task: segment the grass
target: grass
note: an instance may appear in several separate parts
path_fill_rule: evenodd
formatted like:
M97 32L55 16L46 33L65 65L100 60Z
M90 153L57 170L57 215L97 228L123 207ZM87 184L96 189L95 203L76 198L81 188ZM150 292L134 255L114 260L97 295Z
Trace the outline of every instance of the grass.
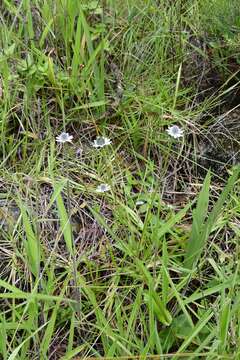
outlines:
M0 359L85 359L89 358L122 359L236 359L240 356L239 285L239 165L216 171L199 162L199 145L220 115L239 104L229 102L238 89L239 77L236 65L239 61L239 15L227 0L213 0L212 6L204 1L157 1L149 0L107 1L5 0L0 4L0 135L1 139L0 243L1 262L0 271ZM184 129L184 137L174 140L165 130L174 123ZM91 144L98 135L112 139L111 145L96 150ZM74 136L72 143L58 144L55 139L63 130ZM107 183L112 189L105 193L97 193L97 185ZM209 13L213 22L214 27L209 27Z

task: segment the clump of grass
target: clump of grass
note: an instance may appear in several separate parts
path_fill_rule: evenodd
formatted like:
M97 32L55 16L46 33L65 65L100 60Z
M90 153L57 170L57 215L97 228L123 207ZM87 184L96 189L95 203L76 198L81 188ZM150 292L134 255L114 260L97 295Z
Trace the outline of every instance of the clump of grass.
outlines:
M238 168L234 170L227 183L217 181L223 174L212 174L209 169L204 181L196 170L198 159L197 142L203 131L203 122L199 121L231 88L213 91L210 98L200 103L193 86L183 87L184 69L189 47L193 48L192 35L201 38L204 30L204 9L195 1L156 2L148 1L91 1L75 2L50 0L46 2L9 0L0 5L0 40L2 50L0 54L0 133L1 137L0 228L1 275L0 286L0 357L4 359L18 359L129 358L181 357L215 359L239 356L239 324L238 307L239 267L237 263L239 255L239 229ZM69 141L57 141L61 133L70 134ZM180 136L171 137L172 126L180 130ZM220 11L221 1L213 4Z

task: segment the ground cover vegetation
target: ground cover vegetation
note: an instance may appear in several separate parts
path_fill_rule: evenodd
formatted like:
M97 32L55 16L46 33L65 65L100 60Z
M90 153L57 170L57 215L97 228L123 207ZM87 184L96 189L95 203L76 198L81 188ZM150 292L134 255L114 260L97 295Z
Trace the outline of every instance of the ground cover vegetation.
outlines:
M239 120L240 11L238 1L218 0L209 1L201 0L101 0L2 0L0 4L0 234L0 359L78 359L97 358L132 359L180 359L236 359L240 356L239 269L240 202L239 197Z

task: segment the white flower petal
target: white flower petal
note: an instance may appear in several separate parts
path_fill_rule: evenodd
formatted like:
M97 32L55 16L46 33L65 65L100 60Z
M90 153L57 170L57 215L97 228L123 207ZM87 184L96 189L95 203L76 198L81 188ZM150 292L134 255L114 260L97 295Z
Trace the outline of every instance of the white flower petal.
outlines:
M94 141L92 145L95 148L101 148L105 146L110 145L112 141L109 139L105 137L97 137Z
M96 191L96 192L101 193L103 193L111 190L111 188L109 184L101 184L97 186Z
M70 133L62 132L61 134L56 137L56 141L60 143L71 142L72 142L73 136L71 135L68 134Z
M180 128L176 125L174 125L170 127L166 130L168 134L172 137L176 139L182 137L183 135L183 129Z

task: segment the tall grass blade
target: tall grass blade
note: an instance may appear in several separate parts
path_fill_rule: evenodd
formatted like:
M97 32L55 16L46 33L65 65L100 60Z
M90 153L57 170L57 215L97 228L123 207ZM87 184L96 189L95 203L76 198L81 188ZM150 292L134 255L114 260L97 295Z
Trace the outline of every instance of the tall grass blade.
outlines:
M29 336L17 347L16 347L12 353L8 358L8 360L12 360L19 359L18 354L19 352L25 344L39 332L48 324L46 323L41 326Z
M152 301L154 312L156 316L160 322L166 325L170 325L172 321L172 317L170 313L164 304L158 293L154 288L154 280L152 276L141 260L137 259L136 260L136 266L138 270L143 276L144 280L146 283L148 287L148 291L144 292L146 302Z
M199 195L197 206L196 210L193 213L193 221L192 232L188 243L184 262L184 266L191 270L198 260L204 247L206 241L218 217L221 212L223 206L239 175L240 169L238 165L230 177L226 186L220 195L218 200L214 206L207 220L204 222L207 210L207 206L209 201L210 173L208 173L206 177L204 182L203 187Z
M195 263L198 256L199 256L204 244L204 237L205 233L204 228L204 223L207 213L209 201L209 190L211 177L210 176L210 172L208 172L205 179L197 201L196 209L193 210L193 221L191 234L187 246L185 257L184 265L188 268L192 268L194 263Z
M30 220L27 213L26 208L23 203L19 200L19 206L21 211L23 224L26 235L26 239L24 239L24 244L27 256L29 268L34 276L38 277L40 266L40 243L38 237L34 232L31 221Z
M228 344L229 329L231 316L231 298L227 298L222 306L219 322L219 335L220 343L219 350L220 348L220 353L224 353Z
M69 216L65 207L63 199L61 195L61 191L63 190L65 183L56 183L54 187L53 199L56 201L59 217L61 230L63 234L67 249L70 255L73 255L73 247L72 234L72 230Z

